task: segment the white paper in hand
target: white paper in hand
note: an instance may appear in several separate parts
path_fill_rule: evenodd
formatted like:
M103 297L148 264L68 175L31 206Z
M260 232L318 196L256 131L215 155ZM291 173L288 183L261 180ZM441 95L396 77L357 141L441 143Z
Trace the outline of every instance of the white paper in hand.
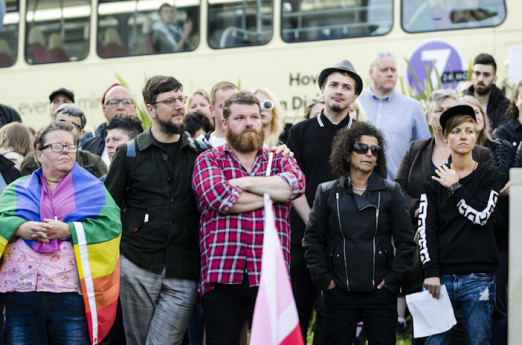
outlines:
M414 338L426 337L432 335L444 332L452 328L456 323L456 321L450 299L445 285L442 284L439 299L434 298L427 290L405 296L408 307L413 319Z

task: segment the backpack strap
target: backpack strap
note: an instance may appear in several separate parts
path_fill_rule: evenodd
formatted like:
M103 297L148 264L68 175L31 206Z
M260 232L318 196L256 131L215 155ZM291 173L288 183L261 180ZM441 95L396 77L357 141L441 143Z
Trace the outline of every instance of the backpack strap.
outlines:
M210 145L203 140L195 139L195 141L202 150L206 150L210 148Z
M136 153L136 143L134 138L126 143L127 147L126 163L127 179L127 184L125 193L125 197L123 200L122 211L125 210L125 200L128 193L130 189L131 181L133 173L135 163Z

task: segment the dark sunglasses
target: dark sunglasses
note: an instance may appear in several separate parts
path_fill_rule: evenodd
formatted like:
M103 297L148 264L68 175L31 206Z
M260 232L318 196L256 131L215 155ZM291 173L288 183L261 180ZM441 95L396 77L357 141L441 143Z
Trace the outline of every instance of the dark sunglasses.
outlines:
M382 149L382 147L378 145L374 145L370 146L366 144L362 143L356 143L353 148L354 152L358 154L364 155L365 154L370 150L373 156L378 157Z

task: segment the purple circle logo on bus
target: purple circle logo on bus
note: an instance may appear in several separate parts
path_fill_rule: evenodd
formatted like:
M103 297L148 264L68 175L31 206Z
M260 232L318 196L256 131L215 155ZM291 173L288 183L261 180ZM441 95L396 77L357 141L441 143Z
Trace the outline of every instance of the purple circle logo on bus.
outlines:
M406 76L409 84L412 90L416 90L417 93L421 93L424 88L425 83L429 81L426 65L428 65L430 73L430 78L434 89L441 88L445 89L450 88L455 89L459 82L463 80L467 80L467 70L463 70L463 66L461 56L456 47L445 41L437 40L431 40L418 47L411 55L409 59L410 64L418 81L418 83L410 69L406 65ZM439 85L439 78L443 85Z

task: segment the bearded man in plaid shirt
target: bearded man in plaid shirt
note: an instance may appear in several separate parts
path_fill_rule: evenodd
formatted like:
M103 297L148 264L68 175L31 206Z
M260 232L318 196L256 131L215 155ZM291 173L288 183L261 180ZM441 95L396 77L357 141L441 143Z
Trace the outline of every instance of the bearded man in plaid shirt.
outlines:
M200 291L208 344L238 344L243 321L251 321L260 279L263 236L263 194L268 192L274 203L276 225L288 267L290 259L290 226L288 217L291 201L304 193L305 185L304 175L293 158L287 155L273 154L263 146L264 135L260 114L260 103L251 92L241 91L229 97L223 104L223 121L226 131L227 144L202 153L196 160L192 183L201 215L199 236L201 257Z

